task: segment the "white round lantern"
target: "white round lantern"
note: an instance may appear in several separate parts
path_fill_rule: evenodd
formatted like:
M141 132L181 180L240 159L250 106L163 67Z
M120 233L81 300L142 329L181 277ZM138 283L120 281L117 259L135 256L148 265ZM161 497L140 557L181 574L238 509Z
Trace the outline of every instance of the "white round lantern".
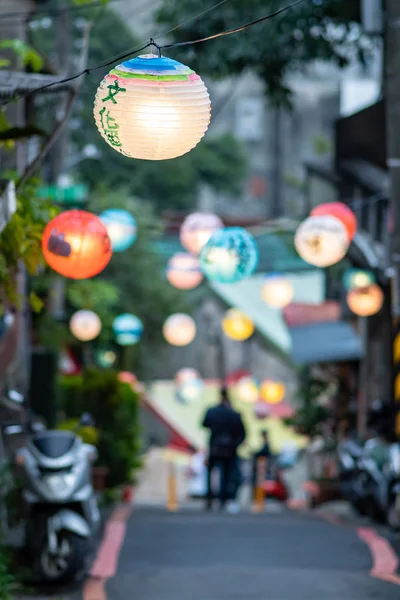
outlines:
M328 267L342 260L346 254L349 246L348 234L345 226L338 218L328 215L308 217L298 228L295 237L295 246L298 253L303 260L317 267Z
M94 106L94 117L100 133L107 143L118 152L130 158L153 160L171 159L187 153L197 145L207 130L210 120L210 99L206 88L201 78L188 67L170 58L147 54L129 60L115 67L102 81L97 91Z
M255 404L259 399L259 388L257 382L251 377L242 377L238 382L236 386L236 392L240 400L246 403Z
M262 288L262 297L269 306L275 308L284 308L290 304L294 296L294 291L293 286L289 280L283 275L267 275Z
M191 214L184 219L180 231L180 241L184 248L194 255L199 255L201 250L209 240L212 234L216 231L224 227L223 223L217 215L210 213L197 212Z
M192 342L196 334L196 326L194 320L188 315L181 313L177 313L167 318L163 327L163 333L167 342L175 346L186 346Z
M96 338L100 333L102 326L101 321L98 315L92 311L88 310L78 310L72 317L70 321L70 329L73 335L80 341L90 341Z
M169 283L178 289L185 290L193 289L199 285L203 279L203 275L200 269L200 264L198 258L186 253L177 253L173 256L172 256L168 263L166 275Z

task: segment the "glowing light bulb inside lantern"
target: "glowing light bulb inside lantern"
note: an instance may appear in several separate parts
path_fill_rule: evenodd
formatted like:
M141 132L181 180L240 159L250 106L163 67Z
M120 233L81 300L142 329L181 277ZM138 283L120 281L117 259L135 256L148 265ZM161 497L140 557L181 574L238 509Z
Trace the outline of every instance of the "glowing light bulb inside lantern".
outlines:
M239 257L226 248L216 247L211 247L207 254L206 259L208 266L209 271L221 271L225 276L229 277L234 275L237 269L239 262Z
M178 113L176 109L160 97L159 101L155 101L136 105L137 109L141 114L141 122L144 128L150 132L167 137L175 133L178 120Z

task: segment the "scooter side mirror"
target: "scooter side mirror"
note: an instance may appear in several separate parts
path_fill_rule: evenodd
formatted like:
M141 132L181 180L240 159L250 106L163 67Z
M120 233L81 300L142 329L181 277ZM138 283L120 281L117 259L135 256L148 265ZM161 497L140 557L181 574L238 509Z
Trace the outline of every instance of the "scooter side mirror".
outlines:
M81 415L80 421L80 425L83 427L95 427L95 420L93 416L90 413L86 412Z
M25 428L21 425L16 425L9 425L4 428L4 430L3 430L5 435L12 435L21 434L25 432Z
M12 390L9 390L7 394L8 400L20 406L24 404L25 400L24 395L20 393L15 390L11 389Z

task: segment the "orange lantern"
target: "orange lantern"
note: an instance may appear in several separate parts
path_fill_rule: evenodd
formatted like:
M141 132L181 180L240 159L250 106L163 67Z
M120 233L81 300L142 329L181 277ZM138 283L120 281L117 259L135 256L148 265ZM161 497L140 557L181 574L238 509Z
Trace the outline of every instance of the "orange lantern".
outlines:
M265 402L269 404L276 404L280 403L283 399L285 394L285 388L284 384L279 382L275 382L271 380L264 380L261 385L260 392L261 399Z
M351 209L341 202L331 202L322 204L314 208L311 213L311 216L322 216L329 215L335 217L343 223L347 231L349 240L350 242L354 237L357 230L357 220L355 215Z
M80 210L70 210L62 213L53 219L45 228L42 241L42 249L46 261L53 270L62 275L74 279L85 279L95 276L103 270L111 259L112 253L111 243L105 226L97 216L89 212Z
M361 317L368 317L377 314L382 308L384 300L384 295L380 287L376 283L362 288L354 288L347 293L347 303L351 311L355 314Z

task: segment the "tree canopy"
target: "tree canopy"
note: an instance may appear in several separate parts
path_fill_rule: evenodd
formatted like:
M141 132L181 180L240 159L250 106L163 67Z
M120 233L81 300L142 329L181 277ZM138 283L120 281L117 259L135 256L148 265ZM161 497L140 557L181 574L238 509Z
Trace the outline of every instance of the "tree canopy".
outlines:
M307 0L268 21L258 24L242 32L199 44L167 50L170 55L187 64L203 75L221 78L251 69L265 82L266 90L273 102L289 105L291 91L284 77L292 71L303 67L316 59L330 61L344 68L355 52L362 61L369 47L359 24L359 2L355 0ZM173 42L181 42L203 38L248 23L289 4L289 0L231 0L193 21L194 14L211 7L209 0L198 0L195 11L192 0L163 0L157 16L158 22L168 29L182 23L171 35Z

